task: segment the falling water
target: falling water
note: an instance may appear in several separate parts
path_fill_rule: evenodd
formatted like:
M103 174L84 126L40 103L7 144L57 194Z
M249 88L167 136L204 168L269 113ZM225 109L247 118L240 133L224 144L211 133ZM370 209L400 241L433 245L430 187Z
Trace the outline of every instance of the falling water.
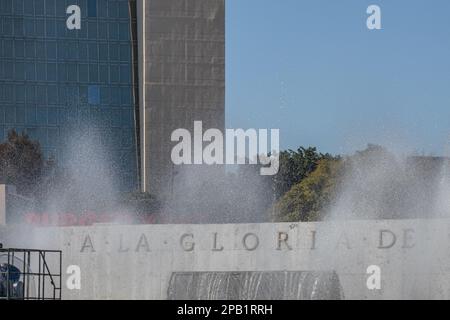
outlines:
M203 273L177 273L173 274L169 284L168 296L170 300L336 300L343 299L343 294L338 276L333 272L205 272Z

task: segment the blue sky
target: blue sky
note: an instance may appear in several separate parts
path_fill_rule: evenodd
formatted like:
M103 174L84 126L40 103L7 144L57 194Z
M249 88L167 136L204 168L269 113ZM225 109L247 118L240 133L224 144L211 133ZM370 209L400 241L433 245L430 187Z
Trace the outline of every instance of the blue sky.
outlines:
M348 153L364 148L369 143L378 143L403 152L415 152L440 155L450 140L450 0L371 0L226 0L227 11L226 60L227 68L226 120L228 128L280 128L282 149L300 146L317 146L321 152ZM367 7L372 4L380 5L382 12L382 30L369 31L366 26Z

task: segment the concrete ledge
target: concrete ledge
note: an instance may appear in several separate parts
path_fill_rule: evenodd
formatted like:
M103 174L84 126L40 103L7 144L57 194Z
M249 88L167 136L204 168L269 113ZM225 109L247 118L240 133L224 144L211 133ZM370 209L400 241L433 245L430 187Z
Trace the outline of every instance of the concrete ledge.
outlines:
M339 277L345 299L450 299L450 220L395 220L389 221L351 221L336 223L304 223L213 225L149 225L127 226L110 225L86 227L44 228L27 229L7 227L0 227L0 241L7 246L25 246L34 248L63 250L64 271L69 265L79 265L82 273L82 289L62 292L65 299L166 299L172 273L187 272L273 272L334 271ZM381 290L369 290L367 286L367 268L374 265L379 266L381 271Z

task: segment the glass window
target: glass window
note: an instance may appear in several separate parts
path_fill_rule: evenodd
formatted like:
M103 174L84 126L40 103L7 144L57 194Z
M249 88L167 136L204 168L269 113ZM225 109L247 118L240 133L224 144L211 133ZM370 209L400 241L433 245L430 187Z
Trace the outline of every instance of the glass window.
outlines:
M46 47L45 42L41 41L37 41L35 44L36 52L36 57L39 59L45 59L46 57L46 53L45 55L46 49Z
M118 83L119 81L119 66L115 65L111 65L110 68L110 75L111 83Z
M107 39L108 37L108 24L105 22L99 22L98 27L98 35L99 39Z
M65 109L66 108L60 108L58 112L58 123L62 125L67 123L67 113Z
M88 102L88 87L86 86L80 86L79 89L79 98L81 106L84 107Z
M35 22L35 32L37 37L44 37L45 35L45 21L41 19L37 19Z
M98 82L98 65L94 64L90 64L89 67L89 81L92 82Z
M96 85L92 85L88 87L88 103L92 105L96 105L100 104L100 96L99 87Z
M20 37L24 35L23 20L19 19L14 19L14 35Z
M131 70L129 65L124 65L120 66L120 82L126 84L130 84L131 82Z
M15 14L19 15L23 13L23 0L14 0L13 3L13 9L14 14Z
M45 4L46 14L52 16L56 15L55 14L55 0L45 0ZM64 2L62 1L57 1L60 2Z
M109 87L101 87L100 96L101 105L102 104L109 104Z
M67 58L73 60L78 60L78 43L73 41L72 41L67 44L68 49L67 52Z
M11 40L4 40L3 43L3 56L6 57L13 57L13 41Z
M40 125L47 125L47 108L43 107L38 107L37 110L37 124ZM43 142L41 141L40 141L41 143Z
M96 122L98 121L100 117L99 114L99 110L96 108L91 108L90 111L91 116L90 117L92 121Z
M24 75L24 64L21 62L16 62L15 65L14 78L17 80L25 80Z
M57 81L57 67L56 63L48 63L47 66L47 80L50 81Z
M121 135L122 133L120 128L114 128L112 132L112 141L113 145L117 146L120 145L121 141Z
M87 28L82 23L81 29L77 30L76 29L77 36L78 34L78 39L87 39L88 35Z
M48 131L48 144L50 147L54 147L58 146L59 142L59 134L58 129L54 128L49 128ZM49 114L50 116L50 112L49 110Z
M99 60L104 62L108 61L108 45L103 43L102 43L98 45L99 51Z
M34 85L26 85L26 99L27 103L35 103L36 99L35 93L35 89Z
M18 57L23 58L24 56L24 41L20 40L16 40L14 43L15 47L15 52L14 50L15 57Z
M87 23L88 31L88 39L97 39L97 22L89 22Z
M46 20L46 33L47 37L51 37L52 38L56 36L56 33L55 20Z
M88 44L84 42L79 42L78 44L78 48L79 60L82 61L87 61L88 59Z
M102 109L101 111L102 125L110 127L111 125L111 116L110 109ZM109 131L110 131L109 127L108 130Z
M47 136L46 131L48 131L44 128L38 128L40 127L36 128L36 139L41 142L41 144L45 146L47 143Z
M32 1L26 1L26 3L24 7L24 13L25 15L29 15L33 16L34 14L34 2Z
M57 46L56 42L47 42L47 58L50 59L56 59L57 57Z
M29 127L31 128L26 128L26 130L25 130L27 135L32 139L37 139L37 132L36 128L33 128ZM27 121L27 124L34 124L37 122L35 121L32 123L28 123Z
M62 106L63 105L67 104L67 96L66 87L60 86L58 89L58 94L59 102Z
M78 118L77 113L77 109L72 106L70 106L70 107L66 109L67 118L67 122L72 124L76 123L76 122Z
M119 31L117 22L110 22L109 25L109 38L112 40L118 40L119 38Z
M78 71L77 64L74 64L72 63L67 65L68 78L68 82L69 81L75 82L78 81Z
M120 105L120 89L121 88L115 87L111 89L110 96L111 100L110 101L112 105L116 105L116 106Z
M34 41L26 41L25 46L25 54L27 58L34 58L35 56L35 45Z
M61 63L57 65L58 79L58 81L62 81L63 82L67 81L67 72L66 65Z
M121 45L120 48L120 60L123 62L129 62L131 60L130 53L130 47L127 45Z
M71 38L73 39L77 38L77 35L79 30L70 30L66 28L66 36L67 38ZM83 27L84 25L82 24L81 26ZM81 20L82 22L83 24L83 20ZM83 10L82 13L83 15ZM83 29L82 27L81 30Z
M44 0L34 0L35 4L35 13L37 16L41 16L44 15L44 8L45 8L44 4Z
M108 1L108 16L111 18L116 18L117 16L117 2L115 1Z
M114 108L116 109L112 109L112 125L116 127L120 127L121 125L121 109L120 109Z
M6 14L12 14L12 0L4 0L2 3L3 6L1 7L2 11Z
M26 36L29 36L33 37L35 34L35 25L33 19L26 18L25 20L24 18L24 31Z
M10 18L6 17L2 17L3 23L3 33L5 36L8 35L12 35L13 33L13 20Z
M100 64L99 69L100 82L104 83L108 83L109 81L109 70L108 65L101 65Z
M5 102L8 102L13 103L14 101L14 89L13 85L7 84L4 85L4 89L3 98Z
M67 57L67 43L63 42L58 42L57 45L57 56L59 60L65 60Z
M36 108L34 107L27 107L26 110L26 122L29 126L30 125L36 124Z
M69 4L73 4L73 2L71 1L65 1L59 0L57 1L56 2L56 12L58 13L58 17L59 16L61 12L63 16L64 15ZM64 24L65 26L65 21Z
M89 43L88 47L89 53L89 59L92 60L98 60L98 56L99 52L98 49L98 45L95 43Z
M122 142L123 142L122 146L126 148L132 146L133 142L133 131L129 129L125 129L121 132L123 133L123 138Z
M97 0L97 11L98 17L106 18L108 15L108 10L107 12L108 4L108 0Z
M88 17L97 17L97 0L87 0L88 10L87 9Z
M4 67L4 78L8 80L12 80L14 76L14 65L13 61L4 61L3 65Z
M12 124L16 122L15 111L16 113L16 108L12 106L7 106L5 109L5 123L10 124Z
M56 105L58 102L57 96L58 92L57 87L56 85L49 85L47 88L47 94L48 104L51 105Z
M111 44L109 47L109 56L111 61L119 61L120 48L118 44Z
M79 93L78 87L76 86L67 86L66 91L67 89L67 94L69 102L78 103ZM70 112L72 112L73 108L68 110Z
M58 109L56 108L48 108L48 124L51 125L57 125L58 113Z
M129 33L130 35L129 24L127 23L120 23L119 26L119 39L122 40L129 40Z
M58 20L60 19L56 20L56 30L57 36L61 38L65 38L68 31L69 31L66 26L66 21L64 20ZM66 10L62 11L65 12L65 11ZM60 2L59 0L58 2Z
M21 124L25 124L25 107L21 106L16 108L16 123Z
M129 16L129 2L127 1L119 1L118 5L119 13L119 17L122 18L128 18Z
M46 79L46 64L40 62L36 64L36 79L40 81L45 81Z
M124 105L131 105L131 88L127 87L123 87L125 88L121 88L121 104Z
M41 85L37 85L39 86L36 86L36 103L44 105L47 103L46 94L46 86Z
M25 65L25 80L35 80L35 67L34 63L27 62Z
M25 98L26 94L25 87L22 85L16 85L15 88L15 102L18 103L23 103L25 102Z
M133 111L129 109L123 109L122 112L122 125L128 127L133 125L132 118L133 120Z
M86 64L80 64L78 67L79 77L79 81L82 82L88 82L89 80L89 76L88 65Z

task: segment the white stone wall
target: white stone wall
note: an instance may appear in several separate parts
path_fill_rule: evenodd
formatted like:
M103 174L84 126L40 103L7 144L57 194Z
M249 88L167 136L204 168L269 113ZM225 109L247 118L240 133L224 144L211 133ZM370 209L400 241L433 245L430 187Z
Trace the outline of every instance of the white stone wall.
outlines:
M237 225L145 225L139 226L99 225L91 227L39 228L32 230L10 227L0 227L0 241L7 247L27 247L47 249L63 249L63 271L70 265L80 265L82 273L82 290L63 290L64 299L165 299L171 272L209 271L336 271L339 275L346 299L450 299L450 220L407 220L402 221L357 221L337 223L265 224ZM366 284L368 276L365 271L372 265L377 265L381 268L382 289L373 291L368 290Z

